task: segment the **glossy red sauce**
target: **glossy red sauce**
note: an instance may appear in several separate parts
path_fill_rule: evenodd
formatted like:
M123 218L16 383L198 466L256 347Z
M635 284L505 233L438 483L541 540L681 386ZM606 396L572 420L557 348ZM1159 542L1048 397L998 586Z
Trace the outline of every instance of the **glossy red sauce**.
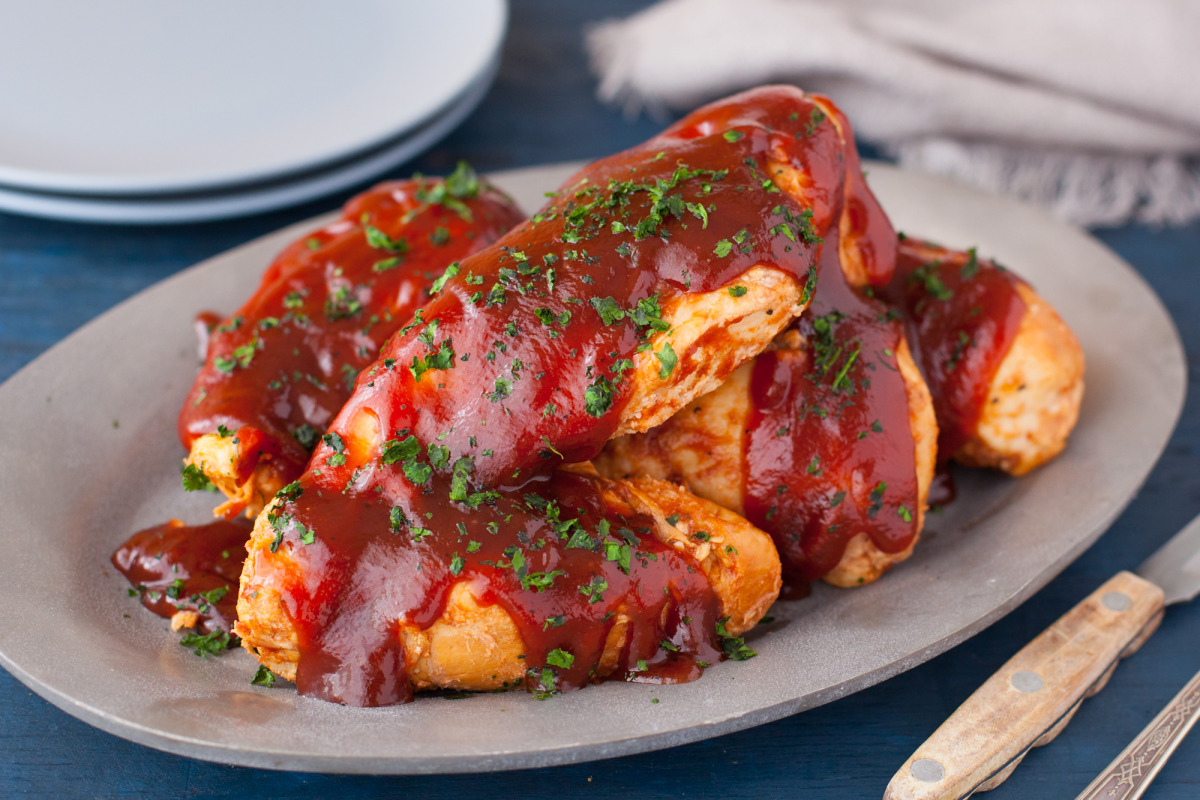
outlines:
M428 297L428 287L449 265L484 247L522 219L520 213L506 197L485 186L471 185L472 176L462 172L463 182L451 184L460 196L438 194L447 183L439 179L386 182L348 201L339 220L292 243L265 271L258 291L233 315L214 327L206 316L197 321L206 360L180 413L177 430L185 448L198 436L216 432L219 425L238 432L242 442L240 472L249 476L261 456L273 457L288 481L301 472L314 444L351 392L357 372L377 359L381 347ZM252 430L260 432L259 446L248 446Z
M691 560L661 543L650 533L652 522L617 501L603 498L600 479L559 471L474 510L446 500L448 488L440 475L431 481L429 494L417 494L400 474L379 474L372 483L382 491L319 497L310 488L282 510L290 517L281 546L288 554L288 574L278 576L289 589L282 598L301 635L297 688L303 694L355 705L385 705L411 698L396 620L424 629L441 616L452 584L467 580L482 605L501 604L520 630L530 671L527 685L537 692L579 687L590 680L610 630L620 615L629 618L629 646L622 652L613 677L641 680L681 680L700 674L695 661L712 662L721 658L713 634L720 612L705 575ZM317 532L310 545L296 541L297 523ZM571 667L555 666L550 654L557 649L571 656Z
M196 630L202 634L218 630L228 633L235 619L238 584L250 531L248 523L219 520L199 527L167 523L137 532L112 555L112 563L128 580L146 608L156 614L169 619L178 611L195 611L198 615Z
M863 532L883 551L893 553L907 548L917 535L919 498L906 389L895 359L904 331L882 303L870 297L871 288L889 284L896 266L896 232L863 178L855 148L847 146L843 206L836 237L828 237L822 247L819 278L812 306L794 327L806 343L804 349L770 351L759 356L754 363L750 386L752 412L744 439L743 488L746 517L773 535L784 566L786 599L807 596L808 583L825 575L840 562L850 538ZM844 133L850 137L850 124L835 108L831 110ZM865 283L864 288L850 286L848 274Z
M780 552L786 581L798 584L823 577L838 564L851 537L863 532L884 552L897 553L910 545L918 532L918 487L905 384L897 366L896 353L903 336L901 322L890 318L882 302L865 297L848 285L827 242L814 302L795 327L807 342L807 349L768 351L754 362L750 387L752 411L744 441L744 502L747 519L771 533Z
M978 259L973 251L953 251L925 242L907 238L901 241L895 277L884 293L888 301L904 313L914 355L931 392L939 430L939 460L948 460L974 433L988 396L988 390L1000 364L1012 345L1027 307L1017 290L1020 278L991 261Z
M379 362L361 374L355 393L331 426L343 443L351 440L355 424L370 418L399 460L386 464L377 451L339 463L338 441L319 444L305 473L277 511L276 524L288 559L257 558L262 570L292 562L301 565L278 575L290 616L301 632L298 689L303 693L358 706L405 701L411 692L393 621L400 617L421 628L433 622L445 606L454 565L489 599L509 610L525 644L535 690L547 670L560 688L586 681L602 650L606 614L625 606L633 625L618 677L694 678L689 662L710 662L719 656L716 599L696 564L640 532L648 526L603 498L601 481L554 471L562 461L584 461L598 452L618 425L629 390L621 368L653 331L659 309L681 294L711 291L730 284L755 263L771 264L805 284L839 196L844 166L842 141L819 107L795 89L775 87L752 91L697 111L643 145L593 164L566 184L538 214L485 251L463 260L459 272L421 312L418 324L392 339ZM815 231L807 209L772 184L766 171L769 157L800 164L813 179ZM574 519L597 543L580 549L525 497L532 492L559 505L559 519ZM624 542L633 550L628 575L608 556ZM562 570L544 592L528 585L528 575ZM547 654L557 648L572 650L572 668L555 667ZM598 578L609 584L598 603L586 591ZM525 583L511 561L518 553L525 564ZM599 544L603 518L611 547ZM405 519L392 530L392 508ZM562 617L561 626L546 626L547 616ZM647 672L630 670L645 659Z

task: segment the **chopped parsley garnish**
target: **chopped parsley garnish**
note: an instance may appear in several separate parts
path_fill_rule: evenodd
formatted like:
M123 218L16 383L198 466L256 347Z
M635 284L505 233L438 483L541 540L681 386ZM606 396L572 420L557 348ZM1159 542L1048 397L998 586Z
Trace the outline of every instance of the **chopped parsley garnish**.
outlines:
M589 302L600 315L602 320L605 325L610 325L622 320L625 318L625 312L623 311L612 296L601 298L597 298L593 297Z
M608 586L607 581L599 576L594 576L586 585L580 586L579 590L581 594L589 598L589 603L597 603L603 601L603 592L607 590Z
M600 376L585 389L585 410L590 416L599 417L606 413L611 408L614 395L614 385L612 381L604 376Z
M953 294L952 290L948 289L942 280L938 271L941 266L940 262L935 261L923 265L912 272L906 279L906 283L922 283L926 291L936 299L940 301L946 301L952 298Z
M523 575L520 579L522 587L526 589L532 589L537 592L541 592L552 586L556 578L565 574L562 570L555 570L548 572L542 572L530 573ZM516 559L513 558L514 570L516 567Z
M180 641L181 646L192 648L196 656L206 659L213 655L219 655L231 646L231 637L226 631L216 630L204 635L190 633L183 636Z
M886 482L880 481L872 490L869 495L871 503L868 509L868 517L873 520L882 507L883 496L886 490L887 486Z
M567 310L556 316L550 308L538 307L534 312L538 319L546 326L557 324L564 327L569 321L571 317L571 312Z
M185 491L210 490L215 488L207 476L202 469L194 464L188 464L183 468L182 475L182 486Z
M288 484L279 490L275 496L284 500L294 500L300 497L303 492L299 479Z
M414 356L409 369L415 380L419 382L425 373L432 370L444 370L452 368L455 362L455 354L452 339L448 338L441 342L439 348L422 359Z
M662 348L654 354L660 363L660 367L658 375L660 380L664 380L670 376L677 363L677 356L669 342L664 342Z
M437 294L443 289L447 281L459 274L459 264L456 262L448 266L441 276L434 281L430 289L430 294Z
M420 445L415 435L410 435L402 439L390 439L385 442L382 448L380 460L382 464L390 464L415 457L420 453Z
M505 378L501 377L496 379L494 386L494 392L484 394L491 402L499 402L510 396L512 391L512 382Z
M264 665L260 664L256 672L251 681L251 685L270 687L274 686L277 676Z
M968 280L972 279L978 274L980 267L977 256L977 249L974 247L968 249L968 260L961 269L960 274L964 280Z
M716 623L716 632L721 642L721 646L727 657L736 661L742 661L753 657L758 654L746 645L743 638L730 635L726 630L725 624L731 617L724 617Z
M408 251L409 246L404 236L394 240L377 227L369 223L369 216L364 214L362 220L363 227L367 242L370 247L402 255Z
M736 285L729 288L728 292L732 297L736 298L744 296L748 290L745 286L740 285Z
M344 443L340 435L335 432L331 432L324 435L322 439L324 443L334 450L334 454L330 456L326 459L326 464L330 466L340 466L344 464L346 460Z
M363 309L363 301L346 286L341 286L329 294L325 301L324 310L327 319L331 321L353 317Z
M319 438L317 430L310 424L305 423L290 431L290 435L299 442L301 446L307 450L312 450Z
M207 591L199 593L197 596L201 598L206 602L214 606L229 593L229 586L219 586Z
M619 569L628 575L630 568L632 551L630 545L616 542L604 542L606 560L617 562Z
M402 470L408 480L415 485L422 485L427 482L432 475L433 469L429 466L413 459L404 462L402 466Z
M574 655L564 650L556 648L548 653L546 659L546 663L551 666L566 669L571 669L575 659Z

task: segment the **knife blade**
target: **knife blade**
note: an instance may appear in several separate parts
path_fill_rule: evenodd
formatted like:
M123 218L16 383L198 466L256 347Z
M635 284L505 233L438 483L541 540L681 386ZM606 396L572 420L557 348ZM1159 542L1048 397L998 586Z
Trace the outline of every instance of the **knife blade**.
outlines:
M1101 690L1120 660L1134 653L1158 626L1166 605L1190 600L1200 594L1200 515L1171 538L1137 569L1137 573L1119 572L1022 649L970 696L908 759L888 784L883 800L963 800L976 792L994 789L1008 777L1032 747L1047 744L1065 727L1083 700Z

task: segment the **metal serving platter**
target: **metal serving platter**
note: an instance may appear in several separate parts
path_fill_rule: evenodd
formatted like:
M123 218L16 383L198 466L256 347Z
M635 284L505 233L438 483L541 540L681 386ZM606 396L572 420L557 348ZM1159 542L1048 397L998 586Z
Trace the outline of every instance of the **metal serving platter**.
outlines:
M435 773L524 768L604 758L676 745L764 723L845 696L922 663L983 629L1031 596L1100 536L1136 492L1164 448L1183 405L1186 361L1176 331L1160 301L1132 269L1094 239L1036 210L935 178L871 163L869 181L900 228L953 246L977 246L1029 279L1076 331L1088 358L1087 387L1080 423L1063 457L1021 481L981 472L960 474L959 500L931 521L913 557L873 586L845 591L819 585L808 600L777 603L773 622L749 635L758 658L715 665L699 681L674 687L608 683L541 701L521 692L459 698L431 695L403 707L352 709L298 696L292 688L252 687L253 659L239 651L205 662L180 645L163 620L143 611L107 558L132 531L176 516L197 523L208 518L213 496L187 496L180 490L175 415L197 369L192 317L199 309L233 310L256 284L264 267L285 243L324 220L310 220L220 255L152 287L80 329L0 387L0 464L4 465L0 505L0 662L23 683L68 713L118 736L161 749L208 760L266 768L349 773ZM493 178L530 210L578 165L556 165L497 174Z

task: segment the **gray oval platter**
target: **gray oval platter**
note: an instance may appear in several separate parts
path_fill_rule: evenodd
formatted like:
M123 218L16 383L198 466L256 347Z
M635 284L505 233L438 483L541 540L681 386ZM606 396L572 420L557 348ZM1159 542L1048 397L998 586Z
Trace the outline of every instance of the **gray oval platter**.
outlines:
M211 259L145 291L80 329L0 387L0 463L6 465L0 495L0 663L32 689L65 711L108 732L157 748L203 759L266 768L347 773L438 773L524 768L611 757L681 744L763 723L834 700L918 665L978 632L1028 598L1096 540L1133 496L1158 458L1180 414L1185 388L1184 354L1173 324L1157 298L1134 271L1094 239L1035 210L934 178L872 163L868 178L899 228L956 246L976 246L1032 281L1077 332L1089 361L1082 419L1064 456L1020 482L986 473L960 473L959 500L932 519L914 557L874 585L844 592L820 585L808 600L776 604L774 622L749 636L758 658L717 664L699 681L674 687L607 683L540 702L521 692L454 699L430 695L403 707L351 709L297 696L293 689L250 686L254 660L240 650L206 662L180 646L164 621L143 611L107 558L132 531L174 517L200 523L209 516L213 496L186 496L180 488L175 416L197 368L191 317L202 308L231 312L256 284L263 269L282 245L323 220L304 222ZM531 211L576 165L558 165L497 174L494 179Z

